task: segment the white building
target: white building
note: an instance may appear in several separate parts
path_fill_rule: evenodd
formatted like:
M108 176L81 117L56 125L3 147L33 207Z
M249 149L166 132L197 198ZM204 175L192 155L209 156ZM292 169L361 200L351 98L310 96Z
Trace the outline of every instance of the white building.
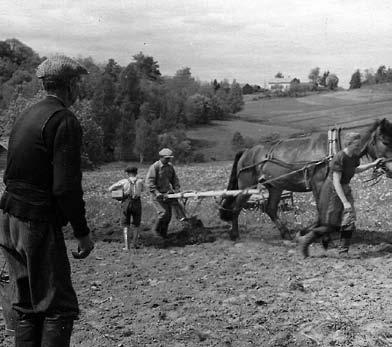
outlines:
M293 78L289 77L287 78L275 78L272 80L268 82L268 89L272 90L276 90L285 91L289 90L292 79Z

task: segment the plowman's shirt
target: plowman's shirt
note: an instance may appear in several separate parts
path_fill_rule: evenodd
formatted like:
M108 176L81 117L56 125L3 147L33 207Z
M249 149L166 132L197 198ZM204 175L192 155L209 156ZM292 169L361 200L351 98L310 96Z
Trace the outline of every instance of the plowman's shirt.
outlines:
M137 177L132 177L120 180L111 186L109 189L111 191L122 188L125 196L129 196L133 198L137 198L140 197L142 192L144 188L143 180Z
M150 192L154 194L161 193L167 193L173 191L179 191L180 187L179 180L174 169L173 165L170 163L164 164L159 160L152 164L149 169L146 178L146 184Z

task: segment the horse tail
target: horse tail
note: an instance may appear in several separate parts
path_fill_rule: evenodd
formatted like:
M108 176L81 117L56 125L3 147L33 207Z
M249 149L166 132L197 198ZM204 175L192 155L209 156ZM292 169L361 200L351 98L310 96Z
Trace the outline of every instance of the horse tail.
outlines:
M220 218L225 221L231 221L233 218L233 205L235 201L235 197L231 196L229 196L222 199L220 208L219 210ZM227 190L234 190L238 189L237 168L239 160L244 152L244 150L243 150L236 153L229 180L228 187L227 185Z

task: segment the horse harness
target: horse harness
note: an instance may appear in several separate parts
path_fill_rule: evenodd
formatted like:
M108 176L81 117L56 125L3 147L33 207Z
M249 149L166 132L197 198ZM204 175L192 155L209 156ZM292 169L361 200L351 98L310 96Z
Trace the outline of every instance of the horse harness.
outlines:
M272 182L303 171L305 185L306 189L310 189L310 170L320 165L330 162L335 154L342 149L341 132L344 128L340 127L335 127L328 130L328 156L325 157L319 160L304 162L300 162L288 163L273 156L274 149L284 141L280 140L273 145L269 150L264 159L254 164L241 168L238 173L237 176L242 172L256 167L260 165L260 171L264 165L269 162L291 170L293 165L297 165L304 164L301 168L289 172L289 173L281 175L277 177L266 180L263 176L259 177L258 183L248 188L257 187L261 182L264 186ZM385 171L383 167L387 161L392 161L392 159L385 159L375 170L371 178L365 181L366 182L377 180L374 184L378 183L381 177ZM361 150L361 156L363 156L368 146L370 145L374 147L374 153L376 154L375 142L376 132L373 132L369 141L366 142Z
M293 170L288 173L267 180L262 176L258 178L258 182L259 183L247 188L252 188L257 187L261 182L264 186L275 181L294 174L298 173L303 172L305 185L306 189L310 189L310 170L318 166L326 163L330 161L333 155L329 155L319 160L289 163L288 163L273 156L274 149L283 141L280 140L272 146L269 150L264 159L254 164L241 168L238 173L237 176L242 172L260 166L260 171L266 163L272 163L287 169L292 169L294 165L303 165L300 169ZM335 134L335 141L328 141L329 149L329 153L337 138ZM330 132L327 133L330 134Z

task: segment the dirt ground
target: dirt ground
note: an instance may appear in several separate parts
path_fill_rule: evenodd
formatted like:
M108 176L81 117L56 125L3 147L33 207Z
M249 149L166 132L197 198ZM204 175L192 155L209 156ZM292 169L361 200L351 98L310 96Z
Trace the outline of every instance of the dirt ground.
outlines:
M96 248L87 260L71 260L73 278L82 311L80 320L76 321L71 346L171 346L175 347L202 346L267 346L271 347L286 346L296 347L315 346L392 346L392 239L390 213L392 181L384 179L376 186L368 188L358 179L354 181L358 213L358 228L348 258L341 258L336 251L338 239L326 253L318 243L310 248L311 257L305 260L298 254L296 242L281 240L278 233L266 216L258 211L246 211L240 217L241 237L238 242L230 241L227 233L228 225L218 219L216 203L210 200L195 207L206 229L194 230L184 229L184 225L174 220L171 227L171 238L165 243L150 231L154 218L146 197L143 198L144 207L142 249L129 253L122 251L121 230L119 226L118 204L110 199L105 192L106 187L122 175L117 168L111 167L85 174L85 187L89 221L95 233ZM225 186L230 168L229 163L177 168L185 189L209 190ZM314 205L310 194L295 194L295 207L281 214L294 229L300 229L314 218ZM4 334L4 321L0 318L0 341L3 347L12 346L12 338ZM67 230L69 253L75 248L75 242Z

